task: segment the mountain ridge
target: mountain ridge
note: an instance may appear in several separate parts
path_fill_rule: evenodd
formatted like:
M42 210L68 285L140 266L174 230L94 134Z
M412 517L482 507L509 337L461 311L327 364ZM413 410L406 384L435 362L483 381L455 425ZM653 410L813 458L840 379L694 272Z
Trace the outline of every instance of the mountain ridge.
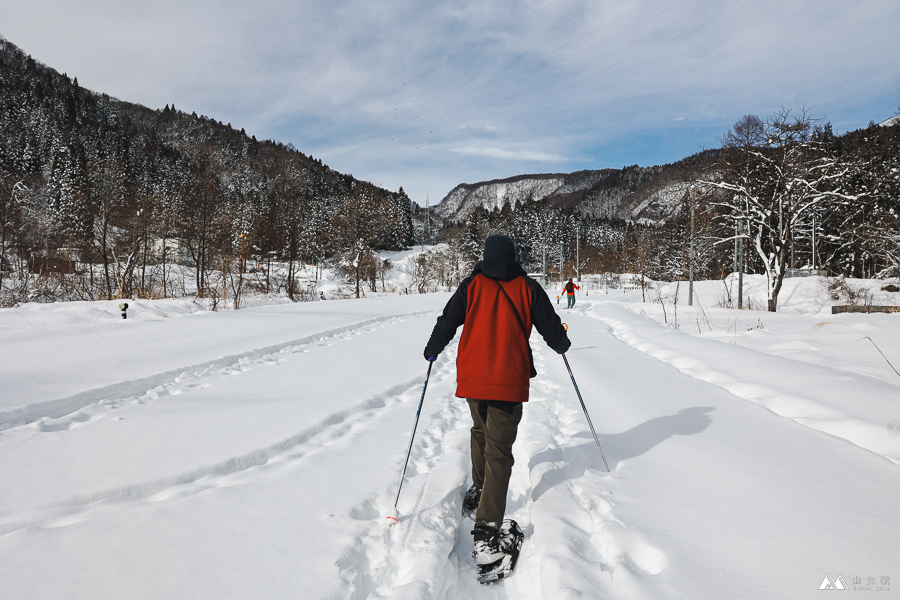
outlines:
M453 188L434 208L435 214L446 221L461 221L478 206L490 211L502 209L507 204L515 205L530 201L543 201L554 207L591 217L632 221L661 221L676 213L689 183L697 174L709 167L716 151L704 151L671 164L644 167L633 165L617 169L582 170L571 173L528 174L474 183L462 183Z

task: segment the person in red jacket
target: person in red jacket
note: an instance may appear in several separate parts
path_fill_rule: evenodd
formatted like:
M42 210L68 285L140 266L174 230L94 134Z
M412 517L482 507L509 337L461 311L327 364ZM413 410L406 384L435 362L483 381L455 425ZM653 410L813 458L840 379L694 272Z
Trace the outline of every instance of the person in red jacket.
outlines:
M575 290L580 289L580 288L577 284L576 285L570 277L564 287L564 290L567 295L567 308L572 308L575 303Z
M427 360L434 360L454 337L459 326L464 324L457 356L457 396L467 399L473 421L470 438L473 486L466 493L463 506L470 510L475 509L475 557L477 565L487 565L501 557L498 538L505 511L509 480L514 461L512 451L522 413L522 405L528 401L530 378L536 375L528 339L533 325L551 349L562 355L571 345L565 330L546 293L537 281L527 276L518 261L514 242L508 236L492 235L485 242L482 261L476 264L471 275L462 282L438 318L424 353Z

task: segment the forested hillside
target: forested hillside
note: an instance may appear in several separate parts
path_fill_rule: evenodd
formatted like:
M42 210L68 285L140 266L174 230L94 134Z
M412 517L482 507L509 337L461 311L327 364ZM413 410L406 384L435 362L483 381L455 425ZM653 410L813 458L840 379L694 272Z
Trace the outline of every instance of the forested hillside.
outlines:
M784 109L764 120L749 114L723 135L721 148L705 151L671 165L549 175L529 175L456 187L436 208L437 214L448 218L443 235L471 258L486 233L498 230L515 238L527 268L565 277L581 272L637 273L658 280L719 278L736 271L766 274L770 285L770 309L774 310L783 278L804 271L836 276L893 277L900 275L900 123L896 118L839 136L833 133L830 125L803 109Z
M722 277L737 270L768 275L771 309L775 309L782 279L801 270L837 276L884 277L900 275L900 124L894 119L841 135L805 109L784 110L763 119L748 114L723 135L721 146L668 165L525 176L457 186L431 213L437 219L414 217L404 190L391 192L333 170L289 145L257 139L228 125L169 106L157 111L85 90L75 80L42 65L0 37L0 303L185 294L240 296L245 274L254 272L254 285L264 293L285 293L293 299L315 298L315 287L298 280L299 265L327 263L359 292L362 280L371 285L390 266L377 252L419 243L448 242L447 250L418 258L416 278L456 284L478 258L486 235L500 232L514 238L526 269L566 277L581 273L637 273L656 280Z
M16 276L18 290L10 293L18 299L86 298L167 295L172 293L165 266L174 262L192 266L198 295L210 294L210 271L243 273L248 262L283 261L289 266L284 289L293 297L299 292L293 275L297 264L331 258L352 270L375 249L398 249L413 242L409 199L402 190L393 193L333 170L289 145L262 140L210 118L182 112L171 105L157 111L80 88L78 81L41 64L0 37L0 252L6 277ZM75 289L50 285L51 275L85 270ZM43 275L45 280L37 287L33 281Z

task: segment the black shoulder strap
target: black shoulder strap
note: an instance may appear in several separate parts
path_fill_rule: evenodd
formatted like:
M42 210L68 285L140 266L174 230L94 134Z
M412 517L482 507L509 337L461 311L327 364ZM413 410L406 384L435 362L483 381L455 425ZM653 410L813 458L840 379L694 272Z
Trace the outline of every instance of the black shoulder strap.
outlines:
M499 280L494 280L497 284L500 289L509 302L514 312L522 330L527 336L527 332L525 328L523 320L517 308L509 295L503 287Z
M537 374L534 364L533 356L528 337L528 333L526 329L522 318L517 308L511 298L502 285L499 280L494 280L502 292L509 302L518 321L525 337L528 350L530 366L530 377L534 378Z

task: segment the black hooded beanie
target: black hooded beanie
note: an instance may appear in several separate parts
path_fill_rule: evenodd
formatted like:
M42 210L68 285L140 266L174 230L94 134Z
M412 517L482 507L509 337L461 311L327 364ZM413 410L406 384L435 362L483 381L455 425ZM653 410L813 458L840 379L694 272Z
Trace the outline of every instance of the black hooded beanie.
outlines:
M472 275L482 274L489 278L504 281L508 281L527 274L518 262L517 252L513 240L506 235L491 235L486 239L483 254L483 260L475 265Z

